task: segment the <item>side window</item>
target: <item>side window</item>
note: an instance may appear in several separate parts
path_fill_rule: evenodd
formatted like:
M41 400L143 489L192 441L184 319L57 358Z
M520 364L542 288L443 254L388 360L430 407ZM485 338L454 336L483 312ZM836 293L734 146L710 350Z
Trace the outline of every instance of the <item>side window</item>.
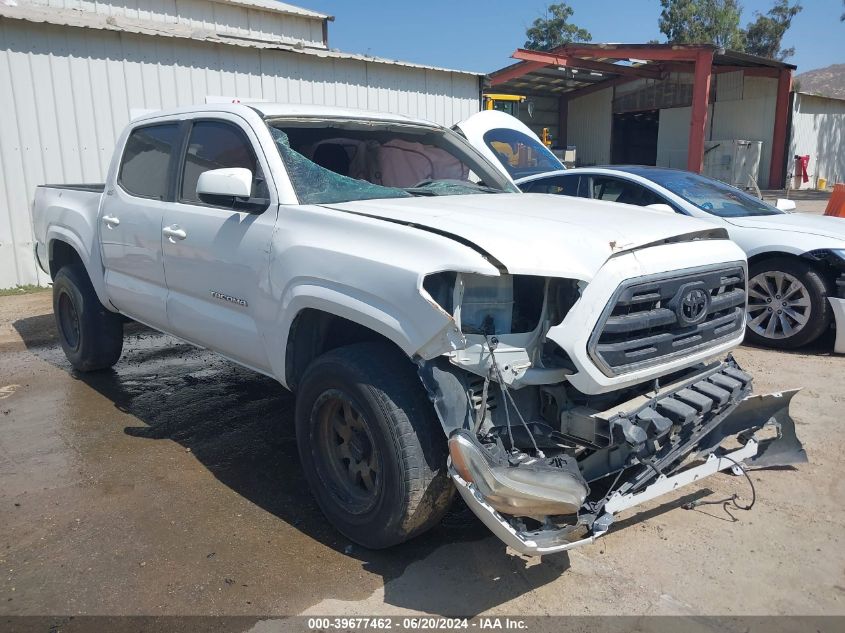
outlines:
M168 190L170 159L178 139L179 123L168 123L137 128L131 132L127 140L119 168L118 181L122 188L132 195L162 200L168 195Z
M638 206L645 206L657 203L666 203L657 194L638 184L627 180L612 177L596 176L593 180L593 198Z
M578 196L579 182L579 175L571 175L569 176L560 176L542 179L528 183L523 188L524 192L537 193L542 193L571 196Z
M179 198L183 202L200 202L196 192L197 183L200 175L206 171L224 168L245 168L251 170L253 177L252 198L267 198L267 187L249 140L241 130L232 124L221 121L197 121L192 125L183 167Z

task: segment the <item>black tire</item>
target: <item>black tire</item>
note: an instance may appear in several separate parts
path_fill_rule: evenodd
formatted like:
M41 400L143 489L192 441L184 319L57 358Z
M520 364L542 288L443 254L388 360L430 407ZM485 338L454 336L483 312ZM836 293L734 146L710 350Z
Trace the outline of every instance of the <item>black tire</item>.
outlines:
M784 349L795 349L811 343L817 339L829 328L832 317L832 309L827 298L831 291L830 284L821 273L810 264L799 259L788 257L775 257L749 265L749 306L746 324L746 340L754 344L768 347ZM761 275L779 273L793 277L805 288L809 306L800 316L808 318L806 323L797 328L794 334L785 335L782 324L778 326L778 331L768 336L755 330L752 325L754 318L763 316L764 311L757 308L765 301L771 308L764 308L771 315L777 315L780 307L777 302L788 297L771 296L767 300L755 295L755 290L759 294L760 287L754 283L754 279ZM788 319L793 326L798 325L794 320ZM793 306L787 306L794 311L798 309Z
M316 501L329 521L350 540L370 549L384 548L406 541L436 525L450 505L455 490L447 472L447 444L439 422L411 363L399 351L387 344L366 342L335 349L316 359L307 369L297 391L296 408L296 435L303 470Z
M53 309L60 342L66 356L75 369L82 372L101 370L113 366L121 356L123 341L123 320L121 316L106 309L99 300L84 268L79 264L73 264L62 267L57 273L53 282Z

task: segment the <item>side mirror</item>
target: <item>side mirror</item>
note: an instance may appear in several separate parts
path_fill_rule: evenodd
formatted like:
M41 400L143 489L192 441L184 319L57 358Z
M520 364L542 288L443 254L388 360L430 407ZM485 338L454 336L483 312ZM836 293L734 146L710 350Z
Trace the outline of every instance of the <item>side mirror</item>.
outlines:
M778 198L775 204L776 208L782 211L787 212L794 212L797 208L796 203L792 200L782 198Z
M206 171L201 174L197 182L196 192L199 199L209 203L218 203L221 198L249 198L251 195L253 176L250 170L243 168L223 168Z
M648 205L645 207L652 210L659 211L674 214L675 210L669 205L664 203L657 203L655 204Z

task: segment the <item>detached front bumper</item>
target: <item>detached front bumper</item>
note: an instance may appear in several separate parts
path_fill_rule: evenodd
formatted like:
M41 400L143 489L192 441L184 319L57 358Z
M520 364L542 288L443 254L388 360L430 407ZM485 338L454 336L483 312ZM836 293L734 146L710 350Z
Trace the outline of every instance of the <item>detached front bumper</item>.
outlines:
M713 452L702 464L670 477L661 476L655 483L636 494L615 495L608 500L604 507L605 512L594 522L588 535L575 540L569 540L575 530L555 530L517 531L509 521L490 506L474 485L465 481L452 470L452 476L463 499L488 528L508 546L523 555L540 556L564 551L593 542L608 531L618 512L629 509L722 471L757 455L759 442L750 438L743 447L719 457Z
M606 476L620 474L604 497L587 499L573 524L562 528L549 517L531 517L544 527L530 531L521 518L498 511L494 506L501 507L501 497L508 491L498 490L498 500L485 497L486 485L482 478L468 472L464 463L459 470L450 460L450 473L462 498L487 527L511 548L524 555L539 556L563 551L592 542L607 532L618 514L729 468L738 468L737 463L749 468L792 464L806 462L806 455L796 435L794 422L789 415L789 405L797 390L760 396L741 396L690 422L691 426L682 441L672 442L649 459L617 471L611 470ZM661 411L660 400L680 396L676 390L657 400L656 409ZM636 411L624 417L635 420L640 413ZM732 449L721 447L731 441Z

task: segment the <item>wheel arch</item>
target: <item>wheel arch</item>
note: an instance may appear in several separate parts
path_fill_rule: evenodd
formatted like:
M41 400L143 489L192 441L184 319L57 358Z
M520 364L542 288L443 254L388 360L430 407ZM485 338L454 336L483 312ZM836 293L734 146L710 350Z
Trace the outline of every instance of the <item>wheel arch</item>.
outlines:
M382 342L394 348L410 360L409 355L398 342L364 323L341 316L333 312L314 307L304 307L297 312L288 331L284 357L284 382L290 390L295 391L307 368L313 360L328 351L356 343L372 341Z
M100 301L106 309L113 312L117 311L112 305L106 292L100 253L97 248L88 248L85 243L76 233L65 228L54 225L50 227L46 236L47 254L47 268L52 280L62 266L75 263L81 264L93 286Z

